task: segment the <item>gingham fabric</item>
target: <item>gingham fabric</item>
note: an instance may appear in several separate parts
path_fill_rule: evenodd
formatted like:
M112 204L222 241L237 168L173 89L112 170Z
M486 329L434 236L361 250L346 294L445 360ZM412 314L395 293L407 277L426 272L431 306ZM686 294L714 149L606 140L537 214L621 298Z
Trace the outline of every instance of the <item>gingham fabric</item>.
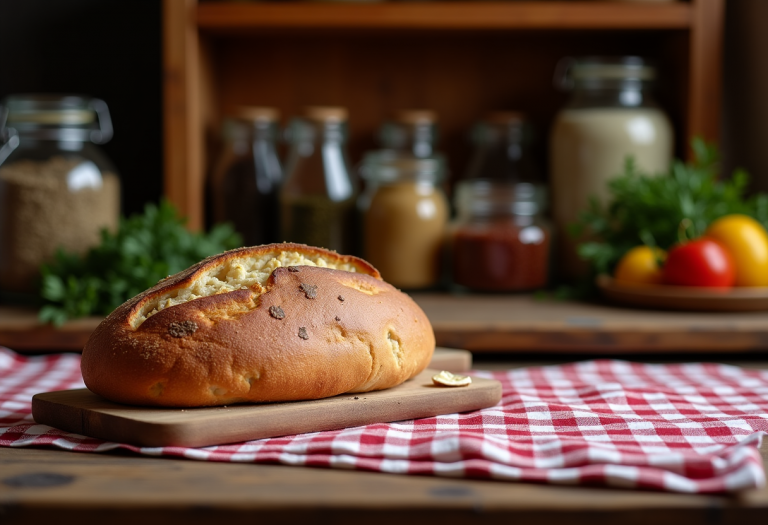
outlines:
M692 493L738 492L762 486L766 479L758 449L762 434L768 430L768 372L714 364L651 365L612 360L601 360L504 372L473 372L479 376L498 379L503 384L503 399L498 406L473 412L284 437L197 449L177 447L145 448L102 441L35 424L31 416L31 396L38 392L84 387L79 370L79 355L70 354L24 357L0 347L0 445L10 447L46 445L83 452L99 452L122 448L144 455L181 457L209 461L269 463L377 471L404 474L528 481L557 484L586 484Z

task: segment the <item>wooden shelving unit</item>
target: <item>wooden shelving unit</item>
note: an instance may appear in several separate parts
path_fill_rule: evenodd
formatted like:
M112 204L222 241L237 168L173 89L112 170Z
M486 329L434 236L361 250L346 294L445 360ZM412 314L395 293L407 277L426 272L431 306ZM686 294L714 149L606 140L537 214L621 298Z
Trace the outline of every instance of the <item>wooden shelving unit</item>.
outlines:
M581 2L533 2L403 3L344 4L270 4L258 3L250 4L202 3L198 5L195 16L198 29L203 32L220 31L225 34L233 30L294 29L376 29L397 30L406 29L463 31L467 30L558 29L688 29L692 27L694 10L689 3L634 4Z
M721 354L743 359L768 353L768 312L704 312L654 311L615 307L610 305L564 301L547 301L524 295L477 295L455 296L440 294L413 294L414 298L428 316L435 332L438 346L463 349L478 353L505 353L546 358L556 354L599 355L619 357L629 354L662 355L672 353L700 356L704 354ZM0 344L21 352L59 350L80 351L101 319L94 317L69 322L59 329L38 324L36 311L0 307Z
M552 75L557 61L564 56L638 54L657 61L663 82L658 97L675 125L678 155L685 155L690 136L698 135L717 140L720 114L722 33L725 0L693 0L689 2L623 2L579 1L375 3L371 4L206 2L191 0L164 0L165 193L189 218L190 227L197 229L204 225L204 187L222 117L241 105L269 105L279 108L285 120L309 104L342 105L350 108L350 156L355 163L365 150L375 147L374 132L381 121L398 108L428 107L439 113L442 138L441 149L447 153L454 176L462 172L469 153L466 134L473 122L492 109L525 110L539 131L538 156L544 161L549 122L567 97L552 86Z

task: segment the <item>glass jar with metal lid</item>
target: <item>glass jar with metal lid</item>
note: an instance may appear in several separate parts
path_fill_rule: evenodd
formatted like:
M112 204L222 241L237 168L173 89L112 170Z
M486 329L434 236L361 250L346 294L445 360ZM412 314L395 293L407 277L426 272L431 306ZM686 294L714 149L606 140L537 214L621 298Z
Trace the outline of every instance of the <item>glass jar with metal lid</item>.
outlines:
M440 279L440 259L449 212L448 203L442 188L446 173L444 160L440 157L417 158L410 155L388 150L369 152L362 163L361 174L366 183L366 188L359 200L359 208L363 217L363 254L382 274L383 278L397 287L408 289L422 289L436 286Z
M120 183L112 164L96 145L109 141L112 136L112 126L107 106L102 100L78 96L34 95L15 95L3 99L0 123L0 139L7 139L0 152L0 291L28 293L34 291L41 264L51 259L59 248L72 253L82 253L100 242L100 229L117 229L120 210Z
M451 274L453 283L473 290L483 291L506 292L533 290L546 286L548 282L551 234L551 227L543 215L546 199L543 186L526 183L518 183L475 179L458 182L455 197L457 216L450 229Z
M562 60L555 74L555 82L561 89L571 92L570 100L555 117L550 136L550 185L552 192L552 212L557 231L562 278L575 278L585 273L586 267L576 254L576 242L568 235L568 228L587 206L590 198L595 197L604 201L608 198L608 181L622 173L627 158L631 157L639 171L651 175L666 172L672 160L673 152L673 129L667 116L653 98L653 88L656 82L656 69L644 58L628 56L624 57L588 57Z

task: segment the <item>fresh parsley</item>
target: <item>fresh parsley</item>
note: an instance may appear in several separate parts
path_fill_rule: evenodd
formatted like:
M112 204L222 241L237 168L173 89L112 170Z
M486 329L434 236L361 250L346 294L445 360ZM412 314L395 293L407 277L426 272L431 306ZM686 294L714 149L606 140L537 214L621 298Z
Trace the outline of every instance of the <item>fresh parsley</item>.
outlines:
M68 319L92 315L106 315L128 299L154 285L161 279L174 274L209 256L240 246L242 241L230 225L217 225L206 234L189 232L184 226L185 222L169 202L163 201L159 205L147 204L143 213L121 219L117 233L101 230L101 243L82 256L59 250L51 263L41 267L42 279L40 293L46 303L41 309L39 316L41 321L60 325Z
M702 234L712 221L726 214L739 213L753 217L768 228L768 195L762 194L747 197L748 175L742 170L735 171L729 179L718 180L719 158L716 147L696 138L692 143L695 159L689 163L675 161L668 172L653 176L639 172L631 158L627 160L622 174L608 183L611 199L606 205L594 197L570 232L577 237L587 235L590 240L579 245L579 255L590 262L594 273L611 273L621 257L632 247L643 244L667 249L678 240L678 230L684 218L690 221L688 233L691 238Z

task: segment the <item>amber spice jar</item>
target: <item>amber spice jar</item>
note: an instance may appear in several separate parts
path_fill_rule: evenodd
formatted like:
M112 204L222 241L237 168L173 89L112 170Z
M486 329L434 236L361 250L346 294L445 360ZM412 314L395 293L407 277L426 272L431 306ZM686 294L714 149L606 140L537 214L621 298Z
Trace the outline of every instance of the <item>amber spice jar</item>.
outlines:
M364 257L380 271L384 279L398 287L406 289L422 289L436 286L440 279L440 257L448 216L448 202L441 187L445 174L443 158L437 157L420 158L383 150L368 154L362 163L361 174L366 183L366 189L359 199L358 206L363 218L363 245Z

